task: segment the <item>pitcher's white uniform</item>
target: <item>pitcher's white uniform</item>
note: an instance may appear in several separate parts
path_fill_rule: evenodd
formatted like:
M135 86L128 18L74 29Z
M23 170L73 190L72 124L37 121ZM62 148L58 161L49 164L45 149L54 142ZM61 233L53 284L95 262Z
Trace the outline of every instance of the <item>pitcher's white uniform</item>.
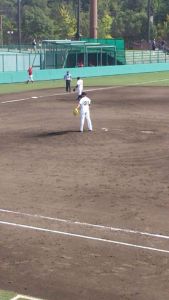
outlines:
M83 132L83 130L85 119L87 120L87 121L88 128L91 132L93 128L92 129L92 124L90 116L90 111L89 107L91 103L91 101L86 95L86 93L83 93L82 92L82 96L79 102L80 112L80 131ZM84 97L83 95L84 94Z
M78 94L77 100L79 100L81 95L83 91L83 80L79 77L77 77L77 81L76 86L73 90L74 92L77 88Z
M83 80L79 78L77 81L77 84L78 96L82 94L83 90Z

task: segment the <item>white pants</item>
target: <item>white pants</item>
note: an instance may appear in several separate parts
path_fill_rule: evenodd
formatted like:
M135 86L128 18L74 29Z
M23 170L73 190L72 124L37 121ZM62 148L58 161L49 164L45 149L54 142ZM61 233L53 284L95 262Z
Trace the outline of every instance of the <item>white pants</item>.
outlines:
M78 89L78 96L82 94L83 90L82 86L81 88L80 86Z
M29 75L28 80L29 81L33 81L33 75Z
M87 120L88 129L91 131L92 131L92 123L90 117L90 112L89 111L87 112L84 113L84 112L81 113L80 122L80 131L83 132L83 130L85 119Z

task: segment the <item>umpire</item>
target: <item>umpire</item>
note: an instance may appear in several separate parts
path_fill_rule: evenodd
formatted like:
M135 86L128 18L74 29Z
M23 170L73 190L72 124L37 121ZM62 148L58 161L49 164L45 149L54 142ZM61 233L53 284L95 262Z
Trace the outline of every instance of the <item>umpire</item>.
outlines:
M72 77L70 73L69 72L68 70L64 76L64 79L66 83L66 92L71 92L71 85Z

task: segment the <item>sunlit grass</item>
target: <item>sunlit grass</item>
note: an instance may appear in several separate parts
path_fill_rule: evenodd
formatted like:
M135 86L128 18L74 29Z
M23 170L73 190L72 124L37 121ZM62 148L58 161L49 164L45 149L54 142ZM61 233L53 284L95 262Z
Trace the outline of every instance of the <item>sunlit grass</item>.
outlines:
M34 299L36 300L36 298L23 295L17 295L17 294L13 292L0 290L0 300L11 300L16 297L17 297L17 300L25 300Z
M107 86L118 85L122 86L127 85L137 85L160 86L169 86L169 72L155 72L153 73L130 74L128 75L119 75L99 77L84 78L84 85L85 87L92 86ZM23 92L35 90L48 89L61 88L65 87L65 83L64 80L52 80L48 81L40 81L32 83L27 84L23 83L9 84L0 84L0 94L13 93ZM73 79L72 83L72 87L76 85L76 79Z
M16 297L16 294L12 292L8 292L6 291L0 290L0 300L9 300L13 298L15 295Z

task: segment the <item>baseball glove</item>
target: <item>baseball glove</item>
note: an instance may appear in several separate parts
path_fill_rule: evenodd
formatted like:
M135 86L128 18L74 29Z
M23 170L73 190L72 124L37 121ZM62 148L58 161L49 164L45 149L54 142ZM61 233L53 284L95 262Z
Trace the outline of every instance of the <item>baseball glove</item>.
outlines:
M78 108L74 108L73 111L73 115L76 116L80 113L79 112Z
M75 92L76 89L74 87L73 91Z

